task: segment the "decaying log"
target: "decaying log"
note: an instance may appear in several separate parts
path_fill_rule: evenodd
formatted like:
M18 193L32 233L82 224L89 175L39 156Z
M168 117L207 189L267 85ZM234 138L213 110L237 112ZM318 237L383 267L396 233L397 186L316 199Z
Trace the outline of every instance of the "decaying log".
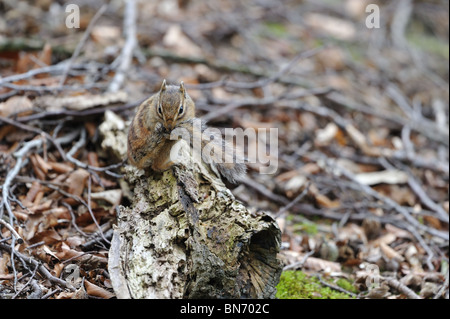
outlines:
M130 207L120 207L117 226L114 231L109 257L109 270L113 287L118 298L274 298L282 267L281 263L277 258L282 234L275 221L265 213L252 214L238 201L220 180L210 171L206 165L190 154L186 143L181 141L180 162L171 170L160 173L142 171L130 166L126 168L129 185L134 188L134 197Z

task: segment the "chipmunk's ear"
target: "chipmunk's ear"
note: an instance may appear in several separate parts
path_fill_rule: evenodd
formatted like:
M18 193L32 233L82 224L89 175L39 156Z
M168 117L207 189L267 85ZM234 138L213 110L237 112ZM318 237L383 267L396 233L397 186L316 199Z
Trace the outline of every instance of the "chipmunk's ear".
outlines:
M180 87L180 91L182 94L185 99L186 97L186 91L184 86L184 82L182 81L181 80Z
M160 92L162 92L166 90L166 81L164 78L162 85L160 89Z

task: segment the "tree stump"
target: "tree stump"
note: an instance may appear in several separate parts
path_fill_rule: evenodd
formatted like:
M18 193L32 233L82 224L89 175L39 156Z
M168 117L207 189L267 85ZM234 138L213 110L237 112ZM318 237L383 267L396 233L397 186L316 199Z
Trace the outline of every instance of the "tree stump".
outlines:
M126 166L126 174L130 187L134 187L134 197L130 207L120 207L109 255L109 271L114 290L118 298L274 298L278 281L282 270L282 264L277 258L281 240L281 232L275 221L264 213L252 214L238 201L215 174L197 157L190 154L190 149L184 141L180 141L179 157L180 161L170 170L160 173L142 171L130 166Z

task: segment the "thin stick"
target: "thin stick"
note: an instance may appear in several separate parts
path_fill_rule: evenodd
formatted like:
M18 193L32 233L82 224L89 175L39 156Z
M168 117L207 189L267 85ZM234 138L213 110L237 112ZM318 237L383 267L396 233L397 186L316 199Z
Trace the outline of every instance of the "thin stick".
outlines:
M279 210L274 216L275 220L277 218L289 210L295 205L308 193L311 183L307 182L309 183L306 185L304 190L292 201L287 205L279 209Z
M441 297L444 293L444 291L447 291L447 299L448 299L449 281L449 271L447 268L447 272L445 276L445 280L443 285L442 286L437 292L434 296L433 299L437 299Z
M65 64L59 84L61 88L64 84L71 67L74 61L78 56L81 50L88 38L91 32L93 27L97 21L106 10L108 5L104 4L103 4L97 12L89 23L80 41L77 45L69 61Z
M253 180L248 177L246 177L241 180L243 184L254 189L266 197L274 201L275 202L280 203L284 205L288 205L289 201L284 197L279 195L274 194L273 192L268 189L263 185Z
M6 223L3 219L0 219L0 223L10 230L10 231L12 234L16 239L19 244L23 243L24 241L23 239L10 224Z
M134 50L137 44L136 29L137 12L136 7L136 0L127 0L126 4L124 16L124 30L126 41L121 53L121 59L120 64L113 79L108 87L108 91L113 92L118 91L122 85L125 78L125 74L128 70L131 64Z
M39 272L52 282L56 284L65 288L67 288L75 292L75 288L69 283L61 279L54 276L42 265L37 261L31 257L30 256L26 256L21 253L8 245L2 244L0 242L0 249L2 249L7 250L10 254L14 254L20 258L22 260L34 266L34 267L38 267Z
M30 91L41 92L64 91L83 91L95 88L103 89L105 86L105 84L99 83L93 83L89 84L72 86L68 85L58 86L44 86L22 85L18 85L10 83L4 83L0 86L8 87L17 91Z
M295 65L300 61L309 58L313 56L324 49L328 46L322 46L313 49L302 52L298 54L287 64L279 69L279 71L273 75L267 78L262 79L252 83L244 82L224 82L225 86L232 88L247 89L251 89L256 88L263 87L269 84L277 81L285 74L289 73Z
M37 128L21 123L18 122L9 118L6 118L2 116L0 116L0 122L4 122L19 128L26 131L30 131L41 135L52 142L64 160L66 160L65 153L62 148L58 139L53 138L52 136L45 132ZM41 139L40 142L38 143L42 143Z
M348 291L343 288L329 283L323 280L320 274L316 274L315 276L316 276L321 284L335 290L349 295L356 298L358 296L352 292Z
M216 110L209 113L202 117L202 121L203 120L207 122L224 114L228 114L235 109L245 106L254 106L269 105L273 104L277 102L281 102L285 99L293 99L295 100L303 97L312 96L323 95L331 92L333 90L327 86L323 88L318 88L308 89L294 94L283 96L272 96L260 99L244 99L231 102L224 102L229 104L224 106ZM213 102L218 104L218 101Z
M443 237L448 241L448 235L431 228L426 227L413 218L408 211L391 199L383 195L372 189L372 188L357 181L353 174L346 169L333 163L333 162L325 156L325 160L328 166L334 167L338 168L341 174L354 182L366 193L383 202L391 208L400 213L409 223L407 226L409 232L411 232L428 254L427 265L430 269L434 269L431 261L434 255L433 251L430 248L425 242L421 235L415 229L421 229L431 234L436 236Z
M416 195L419 197L423 204L429 208L437 213L441 219L442 219L448 223L449 221L449 216L442 207L433 201L426 193L423 189L420 184L414 177L411 173L410 175L409 173L408 184Z
M385 277L380 277L388 283L388 285L404 294L410 299L423 299L420 297L413 291L405 285L397 280L393 278Z
M283 270L284 271L292 269L301 269L305 263L307 259L315 253L314 250L312 250L305 254L301 260L297 262L295 262L284 267Z
M110 110L114 112L121 112L135 107L141 104L145 99L140 100L122 105L114 106L113 107L107 106L95 108L87 109L79 111L63 109L58 111L42 112L38 113L27 116L22 116L17 118L17 122L26 122L34 120L41 119L49 117L58 117L62 116L75 117L77 118L82 117L99 115L103 115L106 110ZM0 120L2 119L0 116Z

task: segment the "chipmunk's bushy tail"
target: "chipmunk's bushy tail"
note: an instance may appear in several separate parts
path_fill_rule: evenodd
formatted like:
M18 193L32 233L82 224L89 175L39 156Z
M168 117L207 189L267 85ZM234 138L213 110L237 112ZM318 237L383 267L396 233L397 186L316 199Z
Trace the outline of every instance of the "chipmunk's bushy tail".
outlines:
M195 118L188 124L192 126L189 129L190 133L190 145L195 151L200 153L202 159L205 163L209 164L211 168L216 174L225 178L232 183L236 183L246 175L246 167L244 155L238 150L236 150L232 143L223 138L221 132L217 129L208 127L197 118Z

